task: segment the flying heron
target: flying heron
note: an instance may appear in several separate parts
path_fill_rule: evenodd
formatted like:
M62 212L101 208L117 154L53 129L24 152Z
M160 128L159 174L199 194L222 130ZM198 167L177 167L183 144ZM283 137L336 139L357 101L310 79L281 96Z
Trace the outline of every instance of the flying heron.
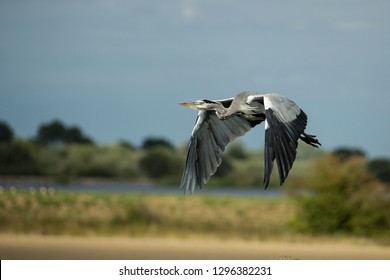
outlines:
M276 159L281 186L286 179L296 157L296 151L299 139L312 146L317 148L321 145L316 136L304 133L307 123L307 114L292 101L285 97L278 94L269 94L250 92L241 92L233 98L218 100L211 100L205 99L192 102L185 102L180 105L199 110L196 122L191 135L185 166L181 182L181 187L186 192L194 193L195 188L201 189L202 183L206 184L210 178L216 171L222 160L221 155L228 143L241 136L257 125L264 121L265 125L264 168L264 176L263 185L267 188L269 184L274 160Z

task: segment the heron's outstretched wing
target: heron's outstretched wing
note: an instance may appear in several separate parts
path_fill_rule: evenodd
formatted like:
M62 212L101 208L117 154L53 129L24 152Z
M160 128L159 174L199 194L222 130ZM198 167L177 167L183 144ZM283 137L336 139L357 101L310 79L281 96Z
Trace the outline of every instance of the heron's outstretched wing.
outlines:
M263 183L266 188L268 187L273 166L273 162L275 158L277 162L280 184L283 184L291 168L296 157L298 142L298 140L305 129L307 124L307 115L292 101L282 96L275 94L264 94L263 98L266 118L265 123L265 136L264 159L264 179Z
M195 126L190 139L186 162L181 183L181 187L186 192L193 193L196 187L200 189L202 184L207 182L216 171L222 160L221 155L227 144L238 137L243 135L259 122L250 122L237 115L232 116L224 120L219 119L214 111L208 111L204 110L199 112Z

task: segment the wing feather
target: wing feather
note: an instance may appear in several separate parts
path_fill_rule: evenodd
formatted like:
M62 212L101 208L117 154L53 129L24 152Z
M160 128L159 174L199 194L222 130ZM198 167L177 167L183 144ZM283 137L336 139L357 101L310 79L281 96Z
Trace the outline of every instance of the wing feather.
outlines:
M276 159L278 169L280 185L281 183L282 185L292 167L296 157L298 142L301 134L303 133L307 123L307 116L294 102L282 96L274 94L266 94L264 97L264 103L266 119L265 144L264 151L264 179L263 183L266 188L269 185L271 173L273 168L273 161Z
M193 193L196 187L200 189L203 183L207 183L210 178L216 171L222 160L221 155L227 144L238 137L243 135L251 129L253 124L240 116L236 115L224 120L220 120L214 111L200 111L190 139L186 162L181 183L181 187L186 192Z

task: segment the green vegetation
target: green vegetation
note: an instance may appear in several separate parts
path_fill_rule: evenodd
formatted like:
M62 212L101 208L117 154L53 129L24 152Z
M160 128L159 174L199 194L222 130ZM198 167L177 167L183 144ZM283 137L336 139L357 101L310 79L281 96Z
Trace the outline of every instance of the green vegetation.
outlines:
M0 143L9 142L11 142L13 139L14 138L14 134L12 129L6 122L0 121Z
M175 236L179 237L200 236L212 236L220 238L235 238L259 240L295 240L331 237L342 238L354 236L363 237L385 244L389 243L388 229L375 218L375 211L385 212L383 205L376 205L371 210L367 203L362 205L361 216L351 217L348 225L355 231L347 231L343 221L347 212L339 209L344 207L320 207L316 209L313 203L307 209L306 218L302 214L301 202L292 198L249 198L201 196L154 195L136 194L112 194L56 192L49 189L18 191L0 191L0 233L13 233L59 235L94 235L117 236ZM296 228L298 224L307 228ZM383 214L381 219L386 219Z
M360 156L353 156L347 159L344 157L341 158L335 155L330 155L315 162L305 178L303 186L306 192L299 192L296 196L298 204L298 210L295 218L293 224L299 231L317 234L345 234L369 237L389 241L390 223L390 197L389 187L378 182L365 168L365 159Z
M73 143L84 144L92 144L93 142L91 139L83 135L82 131L76 126L70 127L66 127L60 120L55 120L47 124L42 124L38 129L36 140L38 143L45 144L69 144Z
M390 163L388 159L367 159L363 150L350 148L340 148L331 153L300 144L294 167L283 187L292 195L287 199L272 200L253 198L229 198L193 196L111 195L61 193L49 195L45 192L17 193L5 191L0 192L0 231L64 234L177 234L181 235L190 234L236 235L247 238L258 237L267 238L298 234L334 236L338 235L366 237L383 242L390 242L390 189L389 185ZM166 139L153 137L145 139L143 144L138 148L126 141L104 146L93 144L92 139L87 139L78 127L68 127L57 121L39 127L36 138L29 140L15 139L11 128L5 122L0 122L0 176L39 176L63 182L78 178L89 177L152 183L178 185L180 181L187 151L186 146L177 148ZM234 142L228 146L221 165L207 186L261 186L263 170L262 151L248 152L240 142ZM279 186L276 167L271 178L271 186Z
M287 225L289 217L295 212L295 204L289 199L238 198L224 197L192 196L157 195L125 194L126 195L94 194L57 193L47 191L31 190L30 192L3 191L0 195L0 232L9 232L47 234L63 234L86 235L91 234L144 236L149 235L176 235L180 236L201 235L213 235L221 237L233 237L271 239L286 236L289 232Z
M38 161L38 165L42 176L48 176L64 182L76 178L90 177L103 178L126 179L136 181L141 180L142 174L139 168L138 163L141 153L130 149L122 145L100 146L73 144L73 145L46 147L38 147L39 152Z
M367 165L367 168L370 173L374 174L377 179L385 183L390 183L390 160L388 159L383 158L380 158L369 161Z
M16 140L11 142L0 143L0 175L36 175L40 174L38 159L38 152L37 148L35 144L28 141L22 141Z
M115 180L125 180L135 182L146 181L158 184L178 185L183 171L187 150L185 146L177 148L165 138L149 137L144 140L141 146L137 148L129 142L123 141L110 145L96 145L92 139L87 138L81 130L75 126L69 127L57 120L39 126L36 136L31 140L14 139L10 128L5 123L1 124L4 141L0 142L0 176L42 176L64 183L74 179L89 177L100 178L109 178ZM256 186L261 183L263 166L262 160L263 156L262 152L248 152L240 142L233 142L227 148L221 165L210 181L208 186ZM324 151L316 150L303 146L299 150L299 156L295 166L304 166L310 161L322 155ZM290 174L289 181L296 182L302 174L297 167L297 172L293 172L299 177L294 179L294 174ZM277 185L277 177L275 173L271 182Z

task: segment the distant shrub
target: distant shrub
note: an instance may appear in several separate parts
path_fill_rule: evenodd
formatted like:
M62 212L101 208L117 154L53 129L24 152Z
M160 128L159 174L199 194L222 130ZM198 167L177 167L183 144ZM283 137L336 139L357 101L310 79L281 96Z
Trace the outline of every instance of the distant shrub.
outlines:
M53 145L62 144L69 144L73 143L82 144L93 144L93 140L83 134L83 133L79 128L75 126L71 127L66 127L62 122L58 120L51 121L53 122L40 125L37 132L36 141L42 144L55 144Z
M390 183L390 159L386 159L382 158L384 159L375 159L368 162L367 167L368 171L372 173L379 180L386 183Z
M136 150L136 148L134 144L126 140L119 140L117 144L121 147L131 150Z
M237 166L231 174L231 178L234 183L234 185L239 186L254 186L258 187L261 185L262 181L262 172L261 174L262 168L262 164L259 162L249 162L247 163L245 162Z
M158 149L157 148L146 151L139 161L139 165L140 169L144 171L146 175L153 179L175 175L181 175L182 164L182 160L168 149L162 148Z
M107 177L133 179L135 180L140 177L137 163L138 157L137 152L120 145L104 146L99 147L90 145L74 145L54 146L46 147L41 149L39 160L39 164L45 175L51 176L63 181L78 177Z
M296 196L300 207L297 215L292 224L300 230L313 233L345 233L369 236L380 235L387 235L390 229L390 217L389 213L390 205L389 195L365 169L365 159L357 157L348 160L342 159L336 156L329 156L317 161L316 161L304 181L304 185L306 192Z
M364 151L358 148L341 147L336 149L332 152L332 155L338 157L340 160L345 161L353 157L365 157L366 155Z
M51 147L41 148L39 155L39 160L38 164L44 175L56 178L59 181L63 182L67 182L71 177L75 176L76 172L76 168L70 163L69 159L70 155L70 151L69 147L62 146L60 147Z
M230 144L227 149L227 155L230 157L241 160L248 158L248 155L246 150L242 143L238 142L234 142Z
M0 143L8 143L12 141L14 137L14 134L12 129L6 122L2 121L0 121Z
M142 144L142 149L149 149L156 148L160 147L165 148L172 150L174 150L174 147L172 143L167 140L163 138L155 137L149 137L145 139Z
M17 141L9 143L0 143L0 174L9 175L35 175L39 174L39 169L37 163L37 157L36 157L34 145L31 143L20 141Z

